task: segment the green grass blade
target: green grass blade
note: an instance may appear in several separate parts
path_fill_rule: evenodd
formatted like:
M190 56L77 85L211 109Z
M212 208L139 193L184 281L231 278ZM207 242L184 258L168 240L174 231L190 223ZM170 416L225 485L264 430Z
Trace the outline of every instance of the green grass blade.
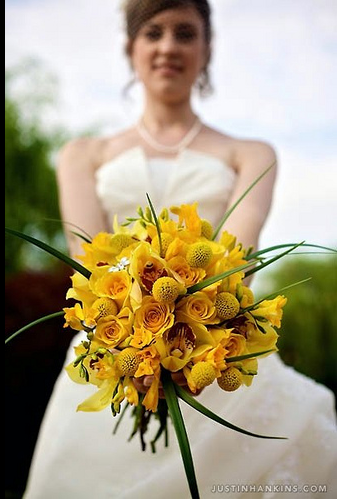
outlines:
M235 273L246 269L249 268L257 262L249 262L249 263L239 266L222 273L208 278L188 288L187 293L190 294L194 293L201 290L208 286L217 282Z
M79 226L71 222L66 221L59 219L47 218L43 220L45 220L48 222L57 222L63 225L68 225L73 227L79 230L80 232L75 231L77 232L70 231L73 233L77 236L81 238L86 242L91 243L92 241L92 237L85 231Z
M161 379L170 415L174 426L178 441L184 466L189 486L192 499L199 499L199 495L196 477L194 469L193 461L190 447L184 422L180 409L174 382L172 380L170 373L164 370L163 369Z
M254 358L263 355L267 353L275 352L277 350L273 349L268 349L268 350L246 354L238 356L229 357L225 359L227 363L234 362L235 362L251 358Z
M26 330L32 327L50 319L64 315L64 311L60 311L45 316L38 319L26 325L17 331L7 338L5 340L5 345L17 336Z
M241 309L241 313L244 313L254 309L256 307L262 302L265 300L269 300L274 298L285 291L291 288L309 281L313 278L310 277L305 279L304 279L291 284L284 287L270 294L266 295L253 304L245 308Z
M211 411L207 408L201 404L193 397L187 393L184 389L177 385L175 385L176 392L181 399L196 410L216 422L228 428L244 434L246 435L264 439L286 439L286 437L280 437L261 435L257 434L241 428L225 420Z
M16 236L36 246L59 259L87 278L89 278L92 273L76 261L56 249L45 243L33 237L18 231L8 228L4 228L8 233Z
M147 200L153 217L157 231L159 244L160 256L162 253L162 247L161 230L158 218L156 214L156 212L150 198L148 194L146 193Z
M215 240L224 224L231 214L240 203L253 188L271 169L275 164L277 162L275 161L253 182L239 198L226 212L220 221L214 232L212 236L212 240Z
M245 277L247 277L251 275L265 267L269 265L286 255L293 251L297 248L303 245L303 242L294 245L284 252L281 253L261 264L256 266L252 269L248 271L245 273Z
M265 248L262 249L250 254L247 258L247 260L253 259L260 258L261 255L271 252L271 251L280 249L288 247L292 247L296 245L296 243L283 243L285 244L281 244ZM317 245L303 242L300 246L306 247L310 247L322 250L325 250L329 252L328 254L333 253L337 253L337 250L333 248ZM316 254L320 254L322 252L316 252Z
M78 237L84 241L84 242L92 244L91 243L92 241L82 234L76 231L69 231L73 234L77 237Z

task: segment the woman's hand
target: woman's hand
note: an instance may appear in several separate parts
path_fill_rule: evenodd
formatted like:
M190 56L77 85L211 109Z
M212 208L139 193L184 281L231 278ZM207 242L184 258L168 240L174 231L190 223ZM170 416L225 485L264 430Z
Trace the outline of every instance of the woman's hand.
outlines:
M154 378L151 374L137 378L133 377L133 382L138 392L146 394L152 383ZM197 390L196 393L191 392L187 384L187 381L182 371L181 371L171 373L172 380L178 385L185 389L187 392L193 396L196 396L200 394L202 390ZM160 381L159 388L159 398L165 398L164 391Z

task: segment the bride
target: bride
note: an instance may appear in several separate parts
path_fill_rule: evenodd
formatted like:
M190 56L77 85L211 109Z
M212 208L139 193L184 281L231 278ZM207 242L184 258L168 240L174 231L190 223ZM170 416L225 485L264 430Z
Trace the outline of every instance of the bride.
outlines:
M190 99L193 86L207 90L211 37L210 12L207 0L128 0L125 5L127 36L127 54L137 78L143 83L145 95L144 112L136 125L114 137L76 140L65 146L60 156L58 176L61 209L64 220L75 224L90 234L110 230L113 215L117 213L120 221L135 214L136 206L146 204L145 193L149 194L158 212L165 206L198 202L199 214L217 224L225 211L275 158L274 149L266 143L230 137L206 126L192 110ZM277 354L259 360L259 373L250 388L228 393L205 389L198 398L205 405L221 416L237 425L257 433L288 436L288 440L259 440L226 429L187 407L182 407L191 444L201 496L207 498L222 493L231 498L314 497L333 497L332 475L337 463L337 437L332 395L329 390L284 365ZM189 492L173 428L168 449L159 447L156 454L142 453L137 439L127 442L131 429L131 420L124 418L116 435L111 434L116 421L107 409L99 413L76 413L76 406L91 393L92 385L75 385L63 371L57 381L42 424L30 472L25 499L87 499L130 498L167 499L172 497L189 498ZM226 224L226 229L236 235L245 247L258 245L258 237L270 207L275 176L275 167L251 192L233 213ZM67 235L71 256L81 254L80 240L69 231ZM138 389L145 392L152 379L145 376ZM74 360L72 346L67 355L66 364ZM78 335L72 344L80 343Z

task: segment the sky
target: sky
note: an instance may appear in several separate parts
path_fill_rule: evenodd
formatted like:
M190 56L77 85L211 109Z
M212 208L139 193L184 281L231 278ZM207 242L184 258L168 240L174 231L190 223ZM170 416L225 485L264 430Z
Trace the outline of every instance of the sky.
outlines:
M210 0L213 12L214 35L211 74L214 91L212 96L202 100L194 96L195 109L205 123L235 137L263 140L273 145L278 155L279 170L272 209L262 233L260 247L281 243L305 241L335 247L337 240L337 91L337 2L333 0ZM11 68L32 58L39 61L44 69L55 78L58 96L57 103L45 117L47 127L51 123L65 126L73 136L94 126L103 135L112 134L132 124L141 115L142 95L136 84L127 98L123 97L123 90L132 77L124 52L123 21L120 10L121 0L7 0L6 5L6 67Z

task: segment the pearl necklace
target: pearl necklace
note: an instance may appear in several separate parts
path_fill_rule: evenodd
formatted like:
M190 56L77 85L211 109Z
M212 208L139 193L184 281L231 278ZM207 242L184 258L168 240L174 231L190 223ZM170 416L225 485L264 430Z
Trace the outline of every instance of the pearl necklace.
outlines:
M199 118L197 117L192 126L182 139L177 143L173 145L165 145L158 142L154 139L146 128L142 120L137 123L136 127L137 131L143 140L154 149L160 152L165 153L176 153L181 151L188 146L199 133L203 125Z

